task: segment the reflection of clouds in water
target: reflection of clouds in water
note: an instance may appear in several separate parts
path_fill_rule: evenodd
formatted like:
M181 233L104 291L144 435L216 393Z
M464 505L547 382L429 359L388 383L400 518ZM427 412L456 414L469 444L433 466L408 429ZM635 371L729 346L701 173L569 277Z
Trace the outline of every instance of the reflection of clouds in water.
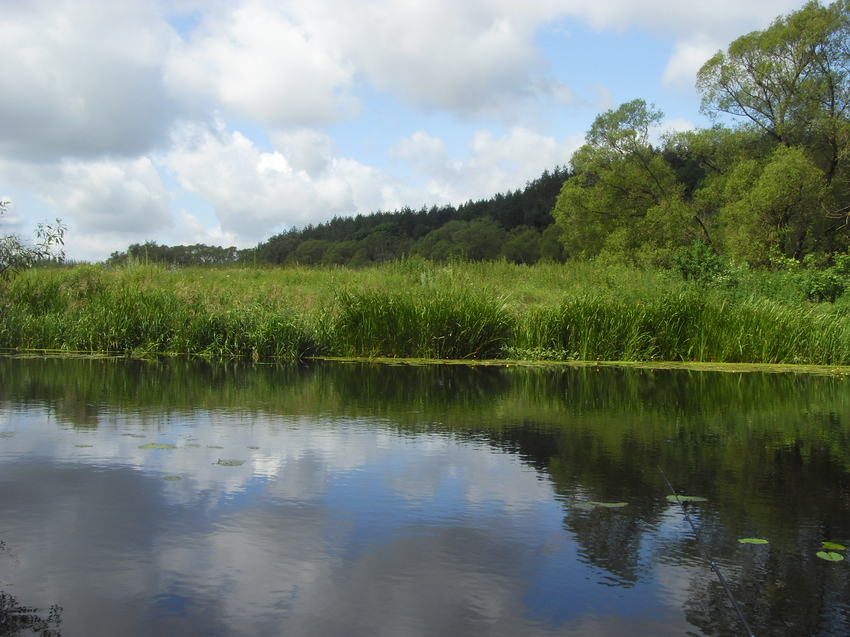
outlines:
M576 568L572 544L561 528L562 511L550 483L513 454L448 434L414 436L394 432L389 422L212 414L132 424L81 431L61 428L43 418L4 417L3 428L16 431L15 437L1 440L6 457L47 456L66 464L56 492L23 494L33 504L25 511L7 502L0 510L11 513L18 528L17 543L27 542L16 586L22 591L41 591L40 603L66 606L65 626L92 626L106 620L127 627L126 633L148 630L161 634L342 634L490 634L519 635L572 634L617 634L605 618L582 616L589 604L584 579L562 570ZM540 575L544 563L556 588L549 595L559 610L551 614L553 625L535 624L551 615L528 601L550 582ZM149 611L154 598L183 609L183 619L166 619ZM145 442L173 443L178 450L140 450ZM239 467L214 466L218 458L247 460ZM622 591L602 593L599 605L613 604ZM182 475L182 481L164 482L162 475Z

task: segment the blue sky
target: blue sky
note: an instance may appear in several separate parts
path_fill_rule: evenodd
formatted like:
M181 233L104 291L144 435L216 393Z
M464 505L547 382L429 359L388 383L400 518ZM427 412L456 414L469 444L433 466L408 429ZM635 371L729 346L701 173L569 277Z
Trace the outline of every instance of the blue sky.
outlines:
M665 112L664 130L705 126L693 80L700 64L739 35L765 27L779 15L798 9L803 3L783 0L693 2L686 0L415 0L168 1L0 0L0 198L11 202L0 231L28 235L38 222L60 217L68 226L67 255L73 259L100 260L134 242L252 246L287 228L326 221L334 216L462 202L519 188L548 168L567 164L596 115L639 97Z

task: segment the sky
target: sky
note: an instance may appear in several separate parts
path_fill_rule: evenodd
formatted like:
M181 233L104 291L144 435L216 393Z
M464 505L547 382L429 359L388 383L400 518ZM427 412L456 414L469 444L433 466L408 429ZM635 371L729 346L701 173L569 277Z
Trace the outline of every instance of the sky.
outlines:
M0 221L0 232L30 238L37 223L60 218L67 227L66 254L72 260L100 261L133 243L198 244L251 247L289 228L321 223L338 216L447 204L457 205L523 187L547 169L566 165L598 114L640 97L666 114L660 132L707 126L694 85L697 70L709 57L736 38L803 6L799 0L461 0L67 0L0 0L0 199L11 203Z

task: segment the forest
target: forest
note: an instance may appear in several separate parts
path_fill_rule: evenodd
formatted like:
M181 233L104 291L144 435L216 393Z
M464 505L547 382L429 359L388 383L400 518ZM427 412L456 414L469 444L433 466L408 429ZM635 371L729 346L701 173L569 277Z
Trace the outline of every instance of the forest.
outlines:
M698 72L696 87L702 97L701 109L713 125L688 131L658 133L664 114L639 98L599 115L587 132L585 145L571 156L568 166L546 171L523 189L464 204L343 217L275 235L251 249L135 244L111 255L108 264L120 264L130 258L183 265L235 263L363 266L414 255L438 262L454 259L474 261L503 259L511 263L562 262L571 259L678 270L709 279L729 265L773 270L834 268L847 253L850 202L850 0L839 0L827 6L812 1L797 11L776 19L767 29L743 35L708 60Z

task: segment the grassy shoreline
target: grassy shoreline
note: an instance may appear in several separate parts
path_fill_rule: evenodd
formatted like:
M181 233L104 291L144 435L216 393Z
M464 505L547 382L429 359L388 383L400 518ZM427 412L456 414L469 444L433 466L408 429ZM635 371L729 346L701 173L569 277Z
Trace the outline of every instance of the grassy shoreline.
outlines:
M691 362L850 366L850 314L847 303L810 303L794 292L788 278L766 274L743 275L735 286L701 286L667 273L582 263L520 266L500 262L439 264L413 259L361 270L337 268L189 268L181 270L142 264L108 269L95 265L30 270L0 288L0 348L8 351L45 350L133 355L173 354L281 359L320 357L544 361Z

